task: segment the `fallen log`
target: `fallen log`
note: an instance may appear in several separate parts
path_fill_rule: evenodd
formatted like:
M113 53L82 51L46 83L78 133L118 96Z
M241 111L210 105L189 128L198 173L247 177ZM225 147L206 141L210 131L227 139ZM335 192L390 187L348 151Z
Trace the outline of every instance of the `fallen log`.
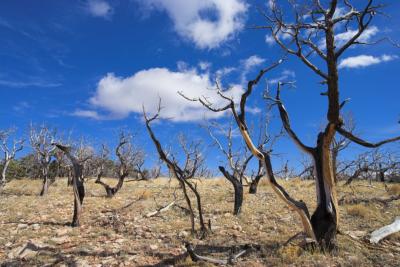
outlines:
M185 243L185 246L188 253L192 260L192 261L196 262L199 261L203 261L210 262L210 263L223 265L234 264L237 260L238 258L251 251L255 249L250 245L246 245L243 250L242 250L235 254L231 254L227 259L217 259L209 257L199 255L195 253L193 248L191 244L189 243Z
M379 241L390 235L399 231L400 231L400 216L398 216L392 224L385 226L376 230L371 233L371 236L369 240L371 243L375 244L379 243Z

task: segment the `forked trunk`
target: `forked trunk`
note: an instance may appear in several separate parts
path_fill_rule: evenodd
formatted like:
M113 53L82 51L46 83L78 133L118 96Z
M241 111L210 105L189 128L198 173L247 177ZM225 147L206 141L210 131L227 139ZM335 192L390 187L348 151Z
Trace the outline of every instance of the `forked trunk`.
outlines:
M100 178L96 179L95 183L101 184L104 188L106 192L107 197L110 198L114 197L117 192L122 188L124 181L124 180L126 176L121 176L118 181L117 185L114 187L112 187L101 181Z
M336 235L338 227L339 212L337 208L338 206L336 193L334 168L330 148L329 150L331 134L335 132L329 125L325 133L319 133L317 146L313 153L316 181L317 203L317 207L311 218L311 222L316 239L322 249L331 250L336 247Z
M219 166L219 169L223 174L226 179L232 183L234 190L234 207L233 214L236 215L240 214L242 205L243 203L243 186L241 182L236 178L225 170L225 168L221 166Z

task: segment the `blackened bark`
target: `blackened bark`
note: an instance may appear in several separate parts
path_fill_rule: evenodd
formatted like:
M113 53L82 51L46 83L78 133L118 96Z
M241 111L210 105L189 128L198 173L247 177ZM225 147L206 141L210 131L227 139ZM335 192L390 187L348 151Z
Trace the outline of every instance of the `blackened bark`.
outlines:
M40 194L40 196L44 196L47 195L48 191L49 184L49 180L47 176L43 178L43 182L42 187Z
M326 136L325 133L319 133L317 146L313 154L316 180L317 202L317 207L311 218L311 222L316 239L322 249L331 250L336 247L337 219L338 214L336 210L337 204L333 196L334 184L333 182L330 186L328 180L334 180L326 176L333 175L334 168L332 162L327 159L326 155L330 155L330 150L323 146L330 142L325 141Z
M256 194L257 192L259 182L261 179L263 175L260 175L260 174L256 176L254 180L251 181L249 189L249 194Z
M73 217L71 225L72 227L76 227L80 226L80 219L83 202L85 195L85 191L83 182L78 178L80 177L74 177L73 181L74 201L74 210Z
M234 190L234 207L233 214L236 215L240 214L242 205L243 203L243 186L241 182L240 184L240 181L228 172L226 171L224 167L220 166L219 165L219 169L227 180L231 182L233 186Z
M116 186L114 187L112 187L103 182L98 178L99 179L96 179L95 183L101 184L104 188L106 192L107 197L111 198L121 189L124 182L124 180L126 176L121 176L123 177L120 177Z

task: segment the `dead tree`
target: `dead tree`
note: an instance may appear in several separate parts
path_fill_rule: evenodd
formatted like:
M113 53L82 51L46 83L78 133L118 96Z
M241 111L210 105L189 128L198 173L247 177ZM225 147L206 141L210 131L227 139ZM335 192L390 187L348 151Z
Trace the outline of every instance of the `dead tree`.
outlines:
M147 131L156 148L161 160L165 163L170 172L178 181L183 193L189 211L191 224L191 231L193 235L195 232L195 212L189 194L189 189L194 195L196 200L200 229L199 234L200 238L204 238L208 232L205 222L202 208L201 197L196 184L191 180L203 170L204 161L199 150L199 143L188 145L184 139L180 138L180 144L185 156L184 162L181 167L177 160L173 155L169 155L165 152L153 131L151 127L151 123L159 118L161 110L161 99L160 99L157 112L154 116L150 117L147 116L143 106L143 114L145 121Z
M1 178L0 183L0 193L7 182L6 177L7 170L9 166L10 162L14 160L17 153L23 149L23 145L24 141L23 139L19 140L14 139L11 146L9 143L9 137L16 131L13 129L8 129L10 130L0 131L0 142L1 150L3 151L4 155L2 166Z
M80 217L82 212L82 208L83 202L85 196L84 179L83 175L84 165L85 162L90 159L91 155L86 155L86 157L78 158L84 156L84 153L80 152L76 153L78 155L74 155L70 146L66 146L58 143L53 143L53 145L62 151L71 162L73 169L72 182L74 197L74 210L73 217L71 225L72 227L76 227L80 226Z
M341 101L339 95L339 82L338 63L341 56L353 45L366 44L358 39L371 24L375 15L380 13L381 5L372 0L365 1L364 6L360 9L353 4L351 0L344 1L343 12L338 11L338 0L330 0L326 6L318 0L306 6L289 1L294 11L294 22L287 22L282 10L273 0L271 14L264 14L269 25L258 28L268 29L275 41L287 54L295 56L318 76L322 78L322 84L326 87L326 91L320 94L328 99L327 122L325 129L318 134L315 148L305 145L299 138L291 126L288 114L280 97L281 84L278 85L276 97L273 102L277 104L282 122L287 133L298 147L313 159L316 179L317 199L317 208L311 218L303 217L306 221L308 235L317 241L321 248L331 249L335 247L336 237L339 221L339 214L331 147L336 133L337 133L357 144L367 147L377 147L387 143L397 141L400 137L393 138L376 143L370 143L361 139L346 129L341 114L341 110L348 100ZM350 27L358 29L342 44L335 41L335 32L341 24L347 31ZM322 62L323 68L317 65ZM313 62L314 57L319 59Z
M50 130L46 125L43 125L37 128L36 128L31 125L30 130L30 143L33 150L34 150L36 159L40 167L41 171L41 175L43 180L42 189L39 196L43 196L48 193L48 189L51 183L54 182L54 177L50 177L49 170L50 165L52 158L54 154L55 147L52 145L52 141L56 132Z
M232 185L234 189L234 205L233 214L237 215L240 213L243 202L243 181L248 164L253 157L253 156L249 151L246 146L244 148L240 147L237 151L234 151L232 139L232 134L233 128L231 122L226 132L224 130L221 126L216 123L208 125L207 129L210 136L213 139L214 143L225 156L227 160L230 171L226 170L223 166L219 166L219 169L224 176ZM213 132L213 128L218 128L218 130L222 132L226 140L226 147L224 147L223 143L219 140Z
M143 161L144 155L142 151L135 147L132 143L132 135L121 132L119 136L119 142L115 150L115 153L119 161L117 168L117 172L118 180L117 184L113 187L101 181L104 169L104 161L107 160L108 153L104 146L103 146L99 169L95 183L101 184L104 188L108 197L110 198L114 196L122 187L125 179L129 174L133 172L136 166L141 166Z

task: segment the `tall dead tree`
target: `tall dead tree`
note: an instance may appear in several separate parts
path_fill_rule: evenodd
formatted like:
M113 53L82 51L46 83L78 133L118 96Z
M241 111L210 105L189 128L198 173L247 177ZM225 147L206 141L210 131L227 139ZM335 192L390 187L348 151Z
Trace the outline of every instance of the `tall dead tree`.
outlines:
M83 175L84 168L84 163L90 159L92 155L82 152L83 149L78 149L78 152L74 154L71 147L63 145L59 143L53 143L53 145L63 152L70 161L73 167L72 184L73 188L74 200L74 211L72 220L71 225L72 227L76 227L80 226L80 217L81 217L83 201L85 196L84 179L84 173Z
M115 153L118 159L117 169L118 183L114 187L110 186L102 181L101 180L102 174L103 176L104 161L107 157L107 152L103 146L101 160L98 174L95 182L102 185L106 191L107 197L113 197L122 187L125 179L130 173L134 172L136 167L143 165L144 159L144 153L139 149L132 144L132 135L121 132L119 138L119 142L115 150Z
M7 129L9 130L0 131L0 144L2 152L3 150L4 156L2 164L2 168L0 184L0 193L7 182L6 177L6 176L9 165L15 158L16 154L23 149L23 145L24 141L23 139L19 140L14 139L10 145L9 140L10 136L16 131L13 129Z
M325 1L315 0L306 5L297 5L295 1L289 1L293 9L294 17L287 22L282 8L273 0L271 14L264 14L269 25L260 27L269 30L276 43L287 53L296 57L322 79L327 90L320 95L327 97L328 103L326 116L327 122L325 129L318 134L315 148L305 145L299 138L291 126L288 114L280 97L281 83L278 87L275 99L272 100L277 104L282 122L287 133L300 149L313 158L316 178L317 202L317 208L310 219L304 217L311 226L309 234L324 248L331 249L335 247L336 235L339 223L339 214L335 182L335 170L333 165L331 148L336 132L357 144L367 147L377 147L400 139L400 137L393 138L376 143L370 143L359 138L345 128L341 114L341 110L348 100L340 101L339 91L339 81L338 62L342 55L352 46L366 43L359 39L371 24L375 15L380 13L381 5L372 0L363 1L363 6L359 8L349 0L340 1L336 0ZM336 33L340 27L351 36L342 43L335 40ZM344 5L339 9L338 4ZM353 27L356 31L350 31Z
M270 25L258 28L269 29L276 42L286 53L295 55L308 67L319 76L323 77L323 82L328 90L321 95L328 97L327 124L324 130L318 134L316 147L306 146L297 135L291 126L288 114L281 99L280 94L282 83L278 83L276 97L265 96L278 106L280 117L286 131L289 136L300 149L313 158L316 179L317 207L311 218L307 207L304 202L295 200L278 184L274 178L268 153L259 150L253 143L247 129L244 112L247 97L251 94L253 87L270 68L262 69L256 78L248 82L248 86L240 101L240 113L237 113L233 100L219 91L219 95L229 102L227 106L220 108L214 108L207 99L202 98L196 99L209 109L218 112L231 109L244 139L255 156L264 162L272 187L279 197L299 214L306 234L318 243L321 249L326 249L330 250L336 247L336 235L339 224L339 214L331 147L334 137L337 132L353 142L366 147L377 147L387 143L397 141L400 137L392 138L376 143L366 142L345 129L343 123L340 112L347 101L340 102L339 93L338 59L350 46L361 43L357 40L369 26L374 16L381 6L372 5L373 1L369 0L361 10L352 5L349 0L344 1L347 11L342 15L336 13L338 0L331 0L327 9L318 1L312 1L304 14L296 9L305 7L292 2L295 13L295 23L286 23L281 9L273 1L272 16L264 14ZM343 24L348 26L352 23L356 23L358 30L342 45L335 44L335 26ZM323 71L309 60L314 53L325 63L327 72ZM325 47L324 51L313 41L322 39ZM292 40L285 44L282 35L288 35ZM303 22L307 13L311 22Z
M42 188L39 196L43 196L48 193L48 189L51 183L54 182L54 177L50 177L49 168L50 170L50 164L54 155L55 147L51 144L55 134L55 132L50 130L45 124L37 128L31 125L30 130L30 142L31 146L34 151L36 160L39 165L41 170L41 174L43 181Z
M180 144L184 154L184 162L181 167L176 158L172 155L165 152L153 131L151 127L151 123L159 118L161 110L161 100L160 98L157 111L155 115L151 117L148 117L143 106L143 114L145 121L146 127L150 137L154 144L161 159L166 165L173 177L177 179L182 190L190 214L191 228L192 235L195 233L195 210L192 205L192 202L189 195L189 191L194 194L196 201L200 227L199 234L200 238L204 238L208 232L204 219L201 200L201 196L197 188L197 186L192 180L196 175L200 175L205 169L203 168L204 162L199 149L199 143L193 143L188 145L186 141L182 138L180 138Z

